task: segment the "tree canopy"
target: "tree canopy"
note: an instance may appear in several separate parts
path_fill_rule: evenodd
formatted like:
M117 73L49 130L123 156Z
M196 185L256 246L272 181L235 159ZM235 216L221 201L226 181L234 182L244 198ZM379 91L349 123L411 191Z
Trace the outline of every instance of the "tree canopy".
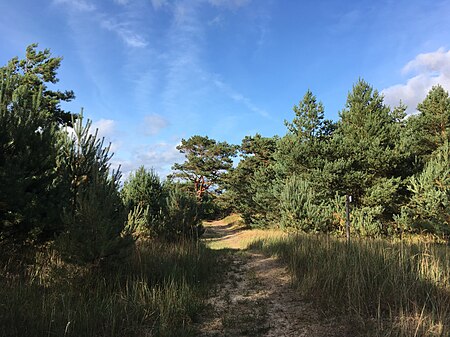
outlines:
M202 201L203 196L213 188L217 188L223 175L233 166L233 157L235 157L237 152L237 147L226 142L218 142L205 136L195 135L186 140L182 139L180 145L176 148L185 155L186 161L181 164L176 163L172 168L175 171L172 177L189 181L193 184L193 188L197 198Z

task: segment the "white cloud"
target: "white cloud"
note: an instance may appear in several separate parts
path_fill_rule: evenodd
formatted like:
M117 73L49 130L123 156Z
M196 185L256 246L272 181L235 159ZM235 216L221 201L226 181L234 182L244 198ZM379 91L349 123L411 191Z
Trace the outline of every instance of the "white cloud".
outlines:
M99 136L104 137L110 137L115 135L116 129L116 123L114 120L106 119L101 119L97 121L92 123L91 130L94 132L97 128Z
M125 180L130 174L141 166L143 166L147 169L153 168L163 179L171 172L171 168L175 162L181 163L185 160L184 155L179 152L176 148L181 142L177 141L172 143L162 142L151 145L144 146L134 150L132 158L129 160L122 160L113 157L111 164L112 168L117 168L120 164L122 175L122 180Z
M208 21L208 25L211 26L222 26L224 22L224 19L222 15L217 15L212 19Z
M70 6L71 9L82 12L90 12L95 10L96 9L95 5L88 1L82 0L54 0L55 5L56 4L61 4L65 5Z
M105 140L104 146L106 146L111 142L110 151L114 152L121 146L121 141L118 140L118 136L119 132L117 131L116 124L114 120L105 119L101 119L94 122L93 121L90 127L89 132L90 134L94 135L97 130L97 135L98 139L104 138ZM68 133L70 137L75 138L75 133L73 127L66 127L65 129L67 133ZM86 125L86 120L84 120L82 125Z
M267 111L256 106L251 100L227 85L222 81L220 79L214 78L213 81L214 85L218 88L229 97L233 100L241 103L251 111L260 115L264 117L269 117L269 115Z
M440 48L435 52L419 54L415 59L409 62L402 70L405 74L415 70L431 72L443 73L445 76L450 77L450 50L446 52L444 48Z
M105 19L106 15L96 8L92 3L85 0L52 0L55 4L68 6L71 11L68 12L73 15L77 12L91 12L90 18L91 18L104 29L114 33L126 44L131 47L138 48L146 47L148 44L145 38L141 35L135 32L132 28L132 21L119 21L112 18ZM127 5L131 0L113 0L120 5Z
M162 129L166 128L169 124L169 123L165 118L160 115L156 114L152 114L144 117L144 123L145 123L144 127L144 131L146 135L148 135L152 136L158 134Z
M147 43L146 39L129 28L129 23L123 23L115 22L111 19L107 20L101 20L101 26L106 29L118 35L128 46L133 47L139 48L146 47L148 43Z
M417 104L423 101L431 87L438 84L442 85L445 90L450 90L450 51L441 48L434 52L421 54L406 64L402 71L405 74L413 74L413 77L409 78L405 84L397 84L387 88L382 91L385 97L385 102L392 107L397 106L400 100L408 106L407 114L416 113Z
M110 143L110 151L115 152L121 147L122 143L119 139L119 132L117 129L117 125L116 121L108 119L101 119L92 123L90 131L93 134L98 129L98 138L104 138L105 140L104 147Z
M142 152L138 153L136 157L140 162L145 163L146 166L157 168L165 168L168 166L172 166L175 162L184 160L184 155L179 152L175 147L180 143L172 144L164 142L161 142L150 146Z
M152 5L155 10L161 9L160 8L165 6L168 5L168 0L151 0Z
M237 8L242 7L248 4L252 0L208 0L209 3L215 6L220 7L233 8Z

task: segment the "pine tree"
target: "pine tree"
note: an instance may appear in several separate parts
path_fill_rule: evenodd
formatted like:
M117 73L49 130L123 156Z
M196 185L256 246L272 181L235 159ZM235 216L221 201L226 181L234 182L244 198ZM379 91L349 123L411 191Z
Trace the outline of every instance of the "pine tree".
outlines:
M335 125L329 120L324 120L324 111L323 104L317 101L316 97L309 89L298 105L293 107L295 115L292 122L284 121L289 132L279 141L275 155L277 166L276 170L278 175L278 178L282 180L291 175L307 174L312 169L320 168L323 164L323 148L325 143L330 139L335 127Z
M271 189L274 176L274 172L272 166L274 162L274 155L278 138L276 137L264 137L257 134L254 136L246 136L242 141L240 148L242 159L235 169L229 171L225 178L224 184L228 201L233 208L242 215L245 223L260 226L266 226L276 215L276 202L274 194Z
M32 96L39 96L38 104L37 108L47 111L49 119L61 125L70 124L72 114L66 111L61 108L61 102L69 102L75 98L74 91L55 91L48 88L49 84L56 84L59 80L56 76L62 60L62 57L52 57L49 49L38 51L38 44L30 44L26 49L25 58L21 59L15 57L9 61L7 65L3 67L0 75L3 80L7 79L10 84L2 89L3 102L10 102L13 98L18 90L25 90Z
M84 124L82 115L74 122L73 135L66 134L59 156L59 169L64 180L68 185L68 202L63 219L65 227L64 231L59 237L57 243L63 257L69 261L84 264L99 265L110 261L124 253L132 241L129 233L124 232L126 216L125 209L118 190L120 175L120 171L110 172L110 159L109 146L103 147L103 139L98 139L97 130L92 134L90 133L91 121Z
M324 119L324 108L322 102L317 102L316 96L308 89L301 101L300 101L298 106L294 105L293 109L295 116L292 122L285 121L285 124L289 132L303 141L309 141L328 136L333 132L332 121Z
M399 111L392 112L383 102L383 97L367 83L360 79L354 86L347 99L346 107L340 114L341 118L331 144L334 149L334 159L328 162L324 167L325 176L329 177L329 186L334 186L341 195L348 194L352 196L354 201L354 207L377 207L377 213L382 221L390 221L393 215L398 209L398 190L401 179L397 167L404 157L400 145L400 136ZM381 213L378 207L382 207ZM371 213L367 211L363 213Z
M136 206L147 207L149 208L149 213L155 215L159 213L162 206L163 200L165 198L163 186L157 173L152 169L148 171L142 166L135 171L135 172L131 174L125 182L121 192L125 205L130 209Z
M42 104L42 98L43 86L31 90L28 85L20 84L21 80L10 67L2 67L0 71L0 246L14 243L21 246L27 243L39 242L52 238L59 226L59 213L57 189L54 184L56 176L56 155L57 127L51 117L51 113Z
M182 180L189 181L193 184L194 190L198 200L202 201L204 195L211 192L215 188L217 189L223 175L232 168L233 164L232 158L236 156L237 147L226 142L218 142L205 136L195 135L186 140L182 139L181 144L176 148L186 156L186 160L183 164L175 163L172 168L175 172L170 176L173 178L181 178Z
M281 225L286 228L293 228L307 232L312 231L316 232L323 231L327 231L332 215L329 207L326 206L323 200L321 200L315 192L313 187L308 181L294 175L288 178L280 194L281 221Z
M425 166L423 171L410 179L410 183L408 187L412 194L410 202L402 210L402 218L409 230L448 235L450 234L450 150L449 143L445 142L441 147L434 152L431 158Z
M442 86L438 85L431 88L425 100L416 106L420 113L411 117L408 121L408 125L410 129L410 142L414 153L419 159L422 165L426 163L427 160L434 151L440 147L446 142L450 140L450 98L448 92L445 91Z

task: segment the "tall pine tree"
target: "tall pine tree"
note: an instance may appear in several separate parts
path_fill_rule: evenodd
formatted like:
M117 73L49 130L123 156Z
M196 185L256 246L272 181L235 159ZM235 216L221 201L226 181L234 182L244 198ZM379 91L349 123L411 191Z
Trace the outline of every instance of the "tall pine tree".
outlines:
M400 127L398 111L393 112L383 103L383 97L366 82L360 79L353 87L352 91L348 95L346 107L340 114L341 119L333 139L333 147L335 151L335 159L329 162L325 168L326 175L330 178L329 183L334 186L341 195L348 194L352 196L354 201L354 207L365 208L362 212L370 218L374 218L369 214L373 211L374 217L380 220L379 224L384 223L392 219L392 215L398 211L398 187L401 180L396 169L402 159L402 155L400 147ZM371 233L385 231L386 228L371 229ZM355 226L364 226L369 224L360 223Z

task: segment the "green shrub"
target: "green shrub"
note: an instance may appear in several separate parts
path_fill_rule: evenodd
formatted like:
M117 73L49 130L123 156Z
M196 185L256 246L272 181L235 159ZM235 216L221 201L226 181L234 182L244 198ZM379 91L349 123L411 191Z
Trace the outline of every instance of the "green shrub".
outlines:
M324 202L319 201L319 199L309 182L296 176L292 176L287 179L284 187L280 195L281 223L283 227L299 229L305 231L323 231L327 229L332 217L331 208L327 206Z
M108 262L119 256L124 254L132 242L131 238L124 230L126 213L118 191L120 171L110 175L109 166L109 147L103 147L103 140L98 139L96 134L90 134L90 120L84 126L82 115L74 124L74 131L73 136L66 135L66 140L60 154L60 167L64 174L66 181L70 182L69 189L69 205L65 210L63 218L64 230L57 239L56 244L62 255L67 261L85 264L96 264Z
M155 215L158 214L164 202L165 195L162 183L158 175L153 169L147 170L142 166L132 173L124 183L121 194L125 204L130 209L136 206L148 207L148 212Z
M203 233L203 229L200 223L201 219L201 207L195 197L177 184L166 182L162 184L159 178L153 170L146 171L144 167L140 167L136 173L131 175L129 179L125 182L122 192L122 198L130 207L128 218L128 228L133 229L135 236L139 236L149 238L163 238L170 241L177 240L183 238L197 238Z
M411 178L408 188L412 194L411 200L406 206L402 208L402 213L400 217L409 229L413 231L424 231L435 234L442 235L446 235L450 234L450 153L448 141L435 152L421 173Z
M160 234L170 240L173 240L177 238L198 238L203 234L204 230L201 224L200 209L196 198L178 187L174 186L169 191L166 200L165 209L164 209L159 230Z

